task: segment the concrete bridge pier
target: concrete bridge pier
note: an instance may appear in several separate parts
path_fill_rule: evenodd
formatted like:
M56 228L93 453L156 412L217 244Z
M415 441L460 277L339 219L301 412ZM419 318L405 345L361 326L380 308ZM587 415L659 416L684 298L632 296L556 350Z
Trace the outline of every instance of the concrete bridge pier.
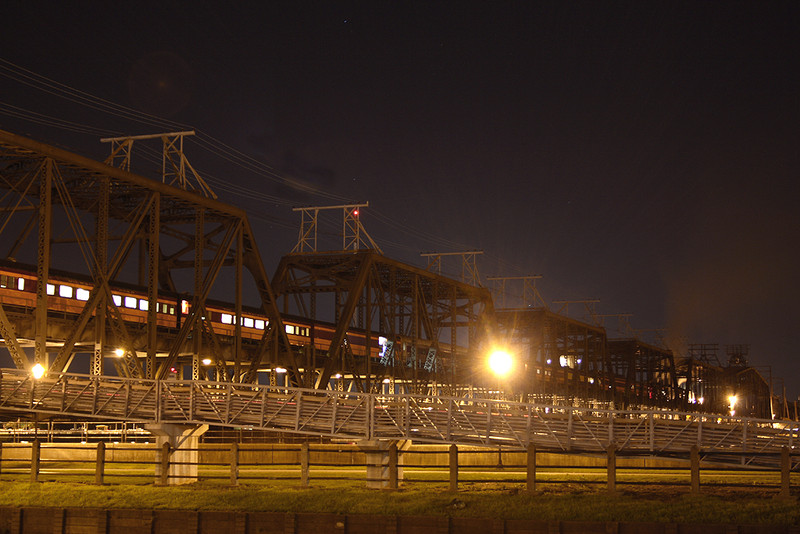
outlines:
M165 477L163 472L164 466L169 465L166 480L167 485L177 485L197 482L198 478L199 450L199 437L208 430L209 425L192 425L164 423L145 424L146 429L156 437L156 443L159 448L159 456L162 460L156 463L156 484L161 484ZM168 443L170 452L168 462L161 458L165 443Z
M403 464L401 452L411 446L411 441L363 440L356 444L366 455L366 467L367 488L374 489L397 489L403 478Z

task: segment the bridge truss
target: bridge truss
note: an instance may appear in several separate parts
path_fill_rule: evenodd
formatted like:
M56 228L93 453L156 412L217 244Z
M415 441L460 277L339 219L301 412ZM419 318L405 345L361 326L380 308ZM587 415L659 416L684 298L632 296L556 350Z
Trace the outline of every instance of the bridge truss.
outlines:
M379 392L387 382L390 390L419 393L443 389L452 393L454 385L471 383L480 343L494 314L490 291L390 259L373 250L320 253L295 253L283 257L273 278L273 288L282 311L317 320L331 321L335 326L328 353L314 353L314 339L304 361L306 372L301 383L308 387L326 387L331 378L341 374L351 390L364 392ZM381 336L385 340L379 362L353 355L351 335L363 336L362 346L375 347Z
M8 248L1 255L7 266L25 265L36 274L34 306L0 305L0 332L17 368L28 369L37 362L53 375L69 369L78 353L90 353L90 373L102 375L104 359L111 358L120 377L163 378L176 366L190 365L193 379L205 374L200 362L204 356L212 360L218 377L236 381L255 378L254 371L262 361L281 359L295 372L294 358L246 214L241 210L187 190L180 189L23 137L0 131L0 235ZM232 336L215 335L206 310L212 291L223 291L229 301L233 301L237 318L241 316L244 283L252 285L268 324L259 343L242 343L240 320ZM76 274L91 288L79 311L59 313L48 306L48 293L54 285L56 269ZM126 309L113 298L112 287L137 287L147 304L138 306L147 319L137 322L126 319ZM179 307L175 325L161 324L157 313L167 300ZM183 298L189 305L180 311Z

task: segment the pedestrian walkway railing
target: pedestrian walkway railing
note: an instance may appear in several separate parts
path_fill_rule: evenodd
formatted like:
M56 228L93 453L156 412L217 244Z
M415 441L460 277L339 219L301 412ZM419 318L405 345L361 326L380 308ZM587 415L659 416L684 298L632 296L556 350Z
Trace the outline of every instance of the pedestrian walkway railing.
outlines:
M532 446L546 450L604 452L611 443L619 450L646 452L657 456L684 453L692 447L748 465L776 464L772 459L784 446L793 452L798 446L798 422L657 410L615 410L533 404L475 398L411 395L386 395L202 381L150 380L63 374L36 379L22 370L0 370L0 412L153 423L200 424L270 430L296 434L353 440L410 440L414 442L485 446L524 450Z

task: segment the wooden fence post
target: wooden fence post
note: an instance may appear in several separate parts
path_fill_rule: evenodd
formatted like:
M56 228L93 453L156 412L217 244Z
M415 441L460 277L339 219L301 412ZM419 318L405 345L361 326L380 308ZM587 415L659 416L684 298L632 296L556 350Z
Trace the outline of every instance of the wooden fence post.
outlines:
M616 447L614 443L610 443L607 448L607 491L613 494L616 490Z
M160 464L161 468L160 477L160 484L165 486L168 485L169 474L170 460L170 451L171 447L168 441L165 441L161 449L161 453Z
M396 442L392 442L389 446L388 454L389 468L389 482L388 480L389 489L398 489L398 451Z
M40 466L40 443L37 437L33 441L31 445L31 469L30 474L31 482L38 482Z
M449 449L449 463L450 485L450 491L457 491L458 487L458 449L456 445L452 444Z
M790 482L791 462L790 449L786 446L781 447L781 458L780 462L781 468L781 486L780 495L782 498L786 498L790 497Z
M310 450L308 441L301 444L300 451L301 482L301 487L309 487L310 469Z
M104 483L105 450L105 442L101 441L97 443L96 456L95 485L103 485Z
M536 492L536 450L534 444L529 444L527 451L527 488L528 492Z
M696 494L700 492L700 451L697 445L693 445L690 450L691 478L691 492Z
M240 457L239 452L239 446L238 442L234 441L231 445L230 454L230 482L231 486L238 486L239 466L239 461Z

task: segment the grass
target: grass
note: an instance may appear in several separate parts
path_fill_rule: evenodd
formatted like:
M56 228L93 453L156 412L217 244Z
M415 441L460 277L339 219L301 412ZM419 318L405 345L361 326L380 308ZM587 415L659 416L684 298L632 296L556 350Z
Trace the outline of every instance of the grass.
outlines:
M794 499L787 500L775 498L776 490L710 487L699 495L691 495L686 487L653 485L626 487L612 495L607 494L602 485L588 484L578 480L554 484L540 483L541 490L531 494L521 491L522 485L515 482L463 482L460 491L452 493L445 482L405 482L399 491L367 490L360 476L358 479L312 480L311 488L301 488L296 480L263 479L258 483L229 487L218 481L174 487L155 487L151 478L142 484L96 486L85 483L65 482L32 483L6 480L0 481L0 506L48 507L56 503L62 507L298 512L483 517L542 520L676 522L685 523L759 523L800 525L800 509Z

